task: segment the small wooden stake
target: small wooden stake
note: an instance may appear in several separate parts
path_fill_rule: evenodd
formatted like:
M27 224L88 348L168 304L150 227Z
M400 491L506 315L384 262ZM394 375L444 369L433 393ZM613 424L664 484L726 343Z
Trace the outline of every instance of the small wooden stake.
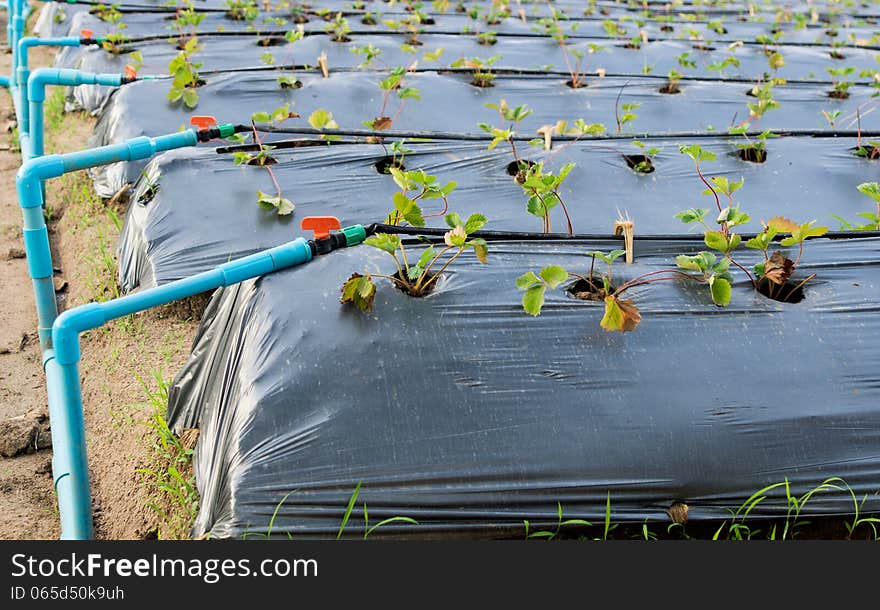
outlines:
M625 260L626 264L633 264L633 258L634 226L634 222L627 217L627 218L620 216L614 224L614 235L618 236L622 234L624 236L625 250Z

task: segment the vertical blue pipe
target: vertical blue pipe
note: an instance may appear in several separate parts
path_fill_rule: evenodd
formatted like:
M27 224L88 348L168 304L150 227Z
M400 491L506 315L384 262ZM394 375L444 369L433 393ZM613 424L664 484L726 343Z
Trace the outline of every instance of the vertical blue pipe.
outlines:
M47 350L44 355L44 368L46 376L50 418L52 429L53 456L52 461L53 479L57 495L62 532L61 539L89 539L93 537L90 489L78 364L60 365L57 361L53 350Z

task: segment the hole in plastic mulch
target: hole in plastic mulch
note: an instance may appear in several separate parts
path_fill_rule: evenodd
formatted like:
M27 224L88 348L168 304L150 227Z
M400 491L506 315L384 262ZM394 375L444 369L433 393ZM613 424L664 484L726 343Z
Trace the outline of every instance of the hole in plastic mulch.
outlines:
M853 147L849 149L853 155L862 158L869 160L880 160L880 147L876 146L866 146L862 145L862 146Z
M603 302L606 295L603 283L597 280L589 280L579 279L566 288L566 293L573 297L580 300L595 301ZM610 289L612 293L616 288L612 285Z
M398 161L395 161L393 157L389 156L381 159L374 164L374 167L379 174L391 174L391 169L392 167L402 171L405 171L405 166Z
M247 161L247 165L258 166L262 166L273 165L277 163L276 159L270 156L265 156L261 158L254 158Z
M846 91L842 90L833 90L827 93L828 97L835 99L841 99L841 100L849 98L850 94Z
M805 298L805 285L800 285L802 280L789 280L785 285L780 286L771 282L765 278L761 278L758 282L757 286L757 290L762 296L775 301L787 303L799 303Z
M767 153L765 149L751 148L744 148L739 150L738 155L742 160L754 163L764 163L767 158Z
M282 36L270 36L258 39L256 44L261 47L280 46L286 44L286 39Z
M650 157L643 155L628 155L622 155L629 168L638 173L646 174L654 172L655 168Z
M677 94L681 93L680 87L676 84L671 85L668 82L662 86L658 91L663 94Z
M402 283L398 281L392 282L396 288L405 294L414 298L422 298L432 293L436 288L441 276L438 275L425 282L421 288L419 293L413 293ZM399 272L390 276L399 280L402 279Z
M587 87L587 84L583 80L583 78L579 78L576 83L573 79L566 80L565 84L569 87L574 89L583 88Z
M516 177L519 182L520 175L523 182L525 179L525 173L528 169L537 164L530 160L511 161L506 167L506 173L511 176Z
M838 60L842 60L846 58L846 56L842 53L838 51L834 50L829 52L829 56L833 59Z
M708 45L698 44L696 44L692 46L694 49L708 52L716 50L716 47Z

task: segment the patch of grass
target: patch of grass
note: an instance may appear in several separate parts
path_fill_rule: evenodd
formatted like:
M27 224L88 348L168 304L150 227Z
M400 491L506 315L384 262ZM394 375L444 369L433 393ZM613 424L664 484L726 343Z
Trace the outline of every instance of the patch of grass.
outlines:
M199 498L192 469L193 449L170 429L165 418L170 380L166 379L161 370L153 370L150 383L137 375L145 393L150 413L145 423L149 431L148 437L152 443L151 464L136 471L142 476L142 484L147 487L150 499L147 504L160 518L159 537L163 539L189 539L190 530L198 510Z
M64 120L65 96L65 87L57 86L53 86L50 93L46 98L44 104L44 122L46 131L53 134L58 132L61 128Z

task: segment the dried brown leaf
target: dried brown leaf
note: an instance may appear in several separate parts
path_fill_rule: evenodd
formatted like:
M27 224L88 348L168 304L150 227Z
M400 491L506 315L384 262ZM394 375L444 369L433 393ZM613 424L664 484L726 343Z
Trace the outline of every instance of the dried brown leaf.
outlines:
M782 285L786 283L791 276L794 270L794 265L793 261L784 256L780 251L775 251L765 264L764 271L764 277L770 281L778 285Z

